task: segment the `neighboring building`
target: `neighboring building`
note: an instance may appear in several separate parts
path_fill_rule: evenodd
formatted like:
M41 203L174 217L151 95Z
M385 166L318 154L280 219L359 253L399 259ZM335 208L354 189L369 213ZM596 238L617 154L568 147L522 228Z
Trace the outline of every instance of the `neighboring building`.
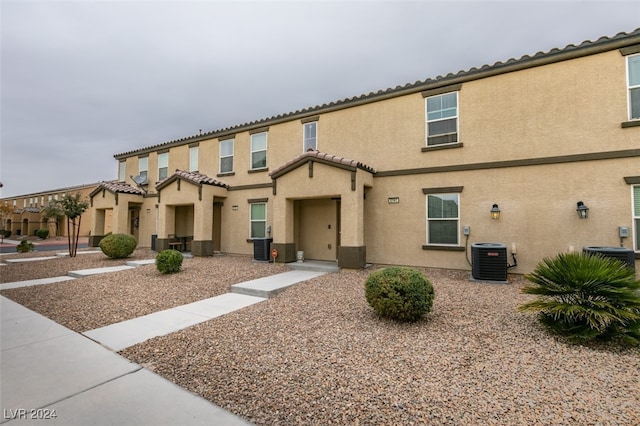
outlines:
M67 236L67 223L66 218L61 218L57 221L45 219L43 209L50 203L61 200L65 197L79 193L84 199L89 200L89 194L103 183L94 183L83 185L75 186L4 198L0 201L3 205L11 207L12 211L9 215L2 217L0 228L11 231L11 238L27 235L33 235L37 229L49 229L49 237L62 236ZM88 236L90 232L92 210L88 209L81 215L79 236Z
M518 273L529 272L545 257L591 245L628 247L640 251L640 29L601 39L423 81L114 155L119 163L119 182L104 182L91 192L93 246L109 231L135 233L141 246L165 249L173 235L188 237L193 255L207 256L217 252L253 254L255 239L272 238L280 262L296 261L296 251L304 251L304 258L337 261L340 267L359 268L369 263L468 269L472 242L492 242L518 247ZM589 208L588 218L580 219L576 210L579 201ZM502 212L498 220L491 217L493 204ZM629 229L629 238L620 237L619 226Z

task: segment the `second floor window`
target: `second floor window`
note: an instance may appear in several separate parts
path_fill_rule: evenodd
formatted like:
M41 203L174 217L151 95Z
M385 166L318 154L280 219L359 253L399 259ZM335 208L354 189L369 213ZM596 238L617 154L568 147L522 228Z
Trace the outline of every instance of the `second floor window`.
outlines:
M628 79L629 113L630 119L640 119L640 54L630 56L627 58L628 64Z
M233 167L234 159L234 139L229 139L220 142L219 151L220 161L220 165L219 169L221 174L224 173L232 173L234 169Z
M189 148L189 171L191 172L195 172L199 170L198 161L198 150L199 152L198 146L194 146Z
M267 166L267 132L262 132L251 135L251 170L266 168Z
M303 137L303 153L310 149L317 150L317 122L311 122L309 123L305 123L303 129L304 136Z
M158 154L158 180L160 181L167 178L168 176L169 153L161 153L163 154Z
M427 146L431 146L458 142L458 96L457 92L443 94L426 98L426 115L427 133L426 131Z
M125 161L121 161L119 164L119 181L121 182L125 182L126 178L126 163Z
M139 161L139 176L143 177L145 179L141 182L145 185L148 181L148 157L140 157L138 163Z

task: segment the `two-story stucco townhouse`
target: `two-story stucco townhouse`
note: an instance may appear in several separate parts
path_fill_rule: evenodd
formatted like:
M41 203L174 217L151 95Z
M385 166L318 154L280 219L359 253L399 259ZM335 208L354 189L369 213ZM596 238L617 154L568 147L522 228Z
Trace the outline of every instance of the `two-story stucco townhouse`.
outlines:
M105 234L109 216L113 232L133 232L141 245L164 249L175 235L188 237L193 255L206 256L218 252L252 255L256 239L271 238L280 262L295 261L298 250L308 259L336 261L340 267L359 268L371 263L469 269L469 246L479 242L501 243L518 253L516 272L530 272L544 257L588 246L622 246L640 251L640 29L627 33L451 74L115 155L119 165L119 182L103 182L91 195L93 245ZM588 209L588 217L581 219L578 204ZM490 211L500 210L498 219Z
M94 183L61 188L3 198L0 202L8 207L8 214L3 214L0 223L0 229L11 231L12 238L28 235L33 235L39 229L49 229L49 237L60 236L67 236L68 232L66 218L62 217L57 220L45 218L45 207L50 204L61 200L65 197L79 193L83 199L87 199L90 193L96 189L101 183ZM92 209L88 209L81 215L80 222L79 235L84 236L89 235L90 230ZM112 231L107 225L106 232Z

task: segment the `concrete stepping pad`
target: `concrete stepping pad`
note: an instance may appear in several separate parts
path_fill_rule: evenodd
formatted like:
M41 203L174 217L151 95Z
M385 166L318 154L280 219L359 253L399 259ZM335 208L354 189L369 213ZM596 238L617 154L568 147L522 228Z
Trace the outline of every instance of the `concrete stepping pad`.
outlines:
M54 259L57 257L55 256L44 256L42 257L21 258L17 259L5 259L6 264L7 263L16 263L29 262L47 260Z
M41 279L29 280L0 284L0 289L4 290L7 289L17 288L38 285L49 284L59 282L67 281L75 279L74 277L66 276L61 276L57 277L45 278Z
M267 298L273 297L283 291L287 288L295 284L312 279L325 274L327 272L315 271L294 270L237 284L231 286L231 291L235 293Z
M146 259L142 260L128 261L124 265L136 267L141 266L152 264L155 264L155 259Z
M115 272L125 270L134 269L134 266L121 265L121 266L106 267L100 268L85 269L81 270L69 271L68 274L70 276L76 278L98 274L104 273Z
M91 254L104 253L100 250L96 250L80 251L80 250L76 252L77 255L84 254ZM69 256L69 252L58 252L60 253L56 253L56 256L60 257L64 257Z

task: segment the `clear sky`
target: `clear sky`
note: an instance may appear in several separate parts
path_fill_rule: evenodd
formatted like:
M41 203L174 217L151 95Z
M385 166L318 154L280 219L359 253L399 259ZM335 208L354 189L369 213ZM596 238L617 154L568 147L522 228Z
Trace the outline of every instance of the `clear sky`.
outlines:
M293 1L282 2L264 1L67 1L1 0L0 7L1 56L0 163L0 196L7 197L118 178L115 154L223 128L468 69L559 48L640 28L640 0L616 1Z

